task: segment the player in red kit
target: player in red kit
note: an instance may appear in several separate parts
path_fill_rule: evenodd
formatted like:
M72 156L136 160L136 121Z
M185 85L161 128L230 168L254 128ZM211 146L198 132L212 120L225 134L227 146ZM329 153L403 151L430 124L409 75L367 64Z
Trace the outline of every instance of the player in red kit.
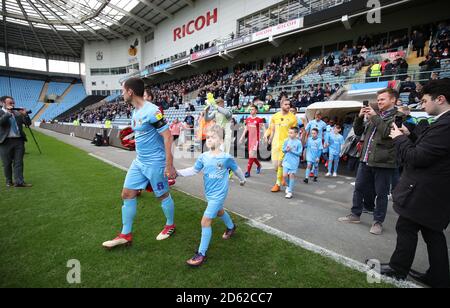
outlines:
M250 173L253 165L255 163L257 167L257 174L260 174L261 170L261 165L258 159L257 152L258 154L258 148L260 141L260 132L263 127L263 135L265 128L263 119L257 117L258 110L256 106L252 104L250 112L250 117L246 119L245 124L246 124L244 132L240 139L240 143L243 143L245 137L248 131L248 145L249 159L247 168L247 172L245 174L246 178L250 177Z

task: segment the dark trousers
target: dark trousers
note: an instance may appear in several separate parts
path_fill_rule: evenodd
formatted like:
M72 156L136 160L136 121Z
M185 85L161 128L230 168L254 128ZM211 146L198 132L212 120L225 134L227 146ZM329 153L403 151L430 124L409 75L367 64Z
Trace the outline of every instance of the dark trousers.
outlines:
M443 231L436 231L416 223L404 217L400 216L396 225L397 237L397 243L396 248L390 260L390 266L395 270L402 274L407 275L413 263L415 256L418 240L418 232L420 231L427 246L430 267L426 275L426 279L431 287L440 288L450 288L450 275L448 253L447 242Z
M385 168L368 167L366 163L361 162L357 173L353 198L353 206L350 212L359 217L362 213L365 199L369 200L374 190L376 197L376 202L374 212L374 222L383 223L386 216L388 203L388 199L393 171L393 169Z
M14 184L24 184L23 171L23 161L25 150L25 144L23 138L7 138L2 145L0 143L0 156L2 161L4 173L6 179L6 183L13 183L13 169L14 171Z
M358 169L359 163L359 158L350 156L348 158L347 169L348 171L353 172Z
M416 47L417 49L417 57L423 57L424 55L424 48L426 47Z

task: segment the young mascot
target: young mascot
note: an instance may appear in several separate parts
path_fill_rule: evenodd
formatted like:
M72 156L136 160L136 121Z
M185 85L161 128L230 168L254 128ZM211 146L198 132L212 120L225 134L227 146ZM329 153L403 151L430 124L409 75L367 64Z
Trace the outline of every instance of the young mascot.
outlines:
M235 175L239 178L241 186L245 185L245 178L243 173L232 156L222 151L221 146L223 142L224 133L223 128L217 125L213 125L207 130L206 145L209 151L201 154L193 167L177 171L178 175L184 177L194 176L203 171L204 179L204 189L208 205L201 220L202 232L200 244L198 251L191 259L187 260L187 264L193 267L197 267L203 264L206 260L206 255L212 235L212 230L211 226L212 222L217 216L221 217L227 228L223 235L223 239L227 240L235 233L236 227L228 213L224 211L223 207L228 193L229 185L229 170L233 171Z

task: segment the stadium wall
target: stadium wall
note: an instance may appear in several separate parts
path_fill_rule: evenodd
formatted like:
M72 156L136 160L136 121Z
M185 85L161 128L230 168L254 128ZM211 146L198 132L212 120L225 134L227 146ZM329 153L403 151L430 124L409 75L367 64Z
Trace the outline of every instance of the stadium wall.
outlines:
M141 69L154 62L181 52L186 51L198 44L220 38L228 37L231 32L236 33L237 21L241 18L280 2L273 0L253 0L235 1L217 0L211 1L199 0L194 7L188 7L177 13L173 19L169 19L159 24L154 34L154 39L144 44L144 36L132 36L126 41L118 40L107 43L103 42L87 44L84 49L83 61L86 67L86 87L89 94L94 90L115 90L120 88L119 81L127 75L90 76L90 68L109 68L130 65L131 61L138 61ZM351 19L352 29L347 31L341 22L338 22L310 30L306 29L321 22L328 21L338 18L342 13L343 6L334 7L324 11L323 15L315 14L305 17L305 31L283 38L277 48L266 42L242 50L232 59L227 61L218 57L197 63L198 67L186 66L173 71L176 77L183 77L213 69L227 67L231 68L240 63L263 60L268 61L274 56L298 50L301 46L304 50L312 49L317 50L335 44L338 51L339 43L355 40L361 35L383 33L403 29L410 30L412 26L425 24L448 19L449 1L439 0L430 2L418 0L382 12L382 24L367 24L366 15ZM217 24L211 17L210 25L185 37L174 39L174 30L197 20L199 16L207 17L208 12L213 15L217 7ZM127 52L137 37L139 41L137 60L133 60ZM174 75L160 74L150 78L151 82L162 82L174 79ZM97 59L98 51L102 51L102 60ZM96 86L92 86L92 82L96 82ZM439 7L444 9L435 10Z
M86 87L88 93L91 94L93 90L116 90L120 88L119 80L125 77L129 71L123 74L111 75L91 75L91 69L107 69L123 67L128 67L132 65L139 64L139 68L143 67L142 58L143 60L143 43L140 35L135 35L127 38L127 40L115 40L108 42L98 42L86 44L84 47L81 60L85 67L85 74L82 78ZM93 81L96 85L92 85Z
M346 30L343 24L339 22L309 30L288 36L279 41L280 45L276 47L267 42L243 49L236 53L234 59L226 60L219 57L215 57L197 63L198 67L186 66L173 71L174 75L170 75L161 73L149 79L151 83L163 82L211 70L227 67L231 69L237 64L263 60L267 63L273 57L283 54L294 52L301 48L304 50L321 50L327 47L334 47L337 52L341 47L342 43L350 41L356 41L360 36L393 32L400 30L409 31L412 27L449 19L448 11L450 10L450 1L439 0L434 2L421 2L417 3L413 6L403 6L399 9L393 9L382 12L382 22L379 24L368 24L365 16L358 18L352 19L352 30ZM436 7L449 8L441 10L436 10ZM435 12L433 14L423 13L432 11Z

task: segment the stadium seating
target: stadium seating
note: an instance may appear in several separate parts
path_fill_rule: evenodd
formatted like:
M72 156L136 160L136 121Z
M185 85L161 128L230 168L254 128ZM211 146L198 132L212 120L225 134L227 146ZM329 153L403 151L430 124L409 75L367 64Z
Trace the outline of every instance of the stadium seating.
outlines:
M441 70L444 71L440 73L439 77L442 78L450 78L450 59L444 59L446 60L441 60L440 65L441 63Z
M119 97L120 99L121 94L113 94L109 95L109 96L105 98L105 101L108 103L115 102Z
M61 96L67 89L70 85L70 83L52 82L50 82L48 86L47 94L45 95L52 95Z
M11 92L9 82L9 77L6 77L0 76L0 95L2 96L6 95L10 96L11 94Z
M186 112L186 110L181 108L179 109L178 110L172 107L167 110L165 110L165 116L166 118L168 123L170 124L176 119L178 119L183 122L188 113L197 118L203 109L202 107L196 108L196 111L192 112Z
M82 84L74 84L71 90L65 97L62 102L50 104L50 105L40 117L39 120L43 120L50 121L54 119L68 110L75 106L79 103L87 96L84 88Z
M113 125L118 126L127 126L131 125L131 119L124 115L123 116L117 117L112 121Z
M31 118L42 108L43 104L38 102L40 94L43 88L45 82L37 80L28 80L16 78L0 77L0 96L7 95L12 96L15 100L17 107L22 107L32 111Z

